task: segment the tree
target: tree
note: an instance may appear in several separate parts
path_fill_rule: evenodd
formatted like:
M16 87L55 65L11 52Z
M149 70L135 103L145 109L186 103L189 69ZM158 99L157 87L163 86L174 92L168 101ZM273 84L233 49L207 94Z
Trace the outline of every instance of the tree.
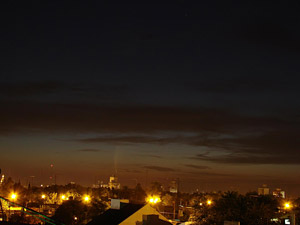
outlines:
M87 210L87 220L90 220L99 215L103 213L109 206L109 204L105 202L100 200L100 199L93 198L88 206Z
M63 203L63 204L58 207L53 218L53 219L61 222L65 224L66 225L81 224L85 224L85 223L87 219L87 206L82 203L81 201L73 200L69 200L64 202Z
M225 192L219 200L215 200L211 206L204 205L195 207L195 211L194 215L198 223L198 224L205 225L210 224L223 225L224 221L239 221L243 224L252 225L266 225L271 224L271 218L275 218L278 217L278 208L279 204L277 199L275 197L271 196L245 195L241 195L236 192Z
M129 186L123 186L121 190L119 190L119 198L124 199L129 199L131 197L132 193L132 191L127 187Z
M175 199L174 198L172 195L168 194L167 194L163 196L162 199L162 204L166 206L173 206L174 204Z
M134 200L137 202L143 203L145 202L146 194L142 187L140 183L138 183L135 188L134 191Z
M150 189L150 194L153 195L161 195L161 194L163 191L162 184L158 182L152 182Z

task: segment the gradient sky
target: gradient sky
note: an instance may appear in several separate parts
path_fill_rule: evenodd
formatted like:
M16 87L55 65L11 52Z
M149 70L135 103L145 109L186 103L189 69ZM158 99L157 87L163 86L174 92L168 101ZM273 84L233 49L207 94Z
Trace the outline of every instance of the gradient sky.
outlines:
M144 186L155 179L167 185L172 179L179 178L183 191L206 190L237 190L242 192L253 190L264 184L285 189L288 195L300 195L300 137L300 92L299 85L300 39L298 3L252 1L248 3L221 1L211 1L195 5L185 1L176 1L172 4L114 4L75 2L71 4L40 1L9 1L1 4L1 30L0 131L0 167L5 174L23 182L51 183L49 176L56 173L57 183L62 184L73 181L83 185L92 185L96 179L106 181L111 174L117 174L122 184L132 186L139 182Z

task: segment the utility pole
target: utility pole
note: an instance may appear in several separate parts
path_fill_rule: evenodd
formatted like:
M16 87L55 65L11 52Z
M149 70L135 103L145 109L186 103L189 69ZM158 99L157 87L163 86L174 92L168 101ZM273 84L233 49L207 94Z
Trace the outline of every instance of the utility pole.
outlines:
M176 199L172 202L174 203L173 208L173 220L177 219L176 218Z

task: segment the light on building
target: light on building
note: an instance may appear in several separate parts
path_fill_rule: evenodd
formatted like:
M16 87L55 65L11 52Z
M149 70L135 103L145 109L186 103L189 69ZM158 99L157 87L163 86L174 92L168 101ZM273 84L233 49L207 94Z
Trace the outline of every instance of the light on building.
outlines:
M61 197L62 200L65 200L66 198L65 194L64 196L63 194Z
M47 196L43 194L41 197L43 199L47 198L45 197Z

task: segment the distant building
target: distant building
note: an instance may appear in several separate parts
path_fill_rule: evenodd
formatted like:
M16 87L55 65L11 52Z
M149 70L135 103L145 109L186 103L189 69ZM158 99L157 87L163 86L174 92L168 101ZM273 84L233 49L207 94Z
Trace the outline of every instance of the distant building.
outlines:
M172 193L178 193L178 181L176 180L175 180L171 181L169 192L170 191Z
M270 194L270 190L267 186L267 185L264 184L262 187L258 188L258 195L269 195Z
M102 187L102 180L100 183L99 179L95 184L92 185L92 188L98 188Z
M115 176L111 176L109 180L109 181L108 185L110 189L120 189L120 183L118 183L118 178Z
M119 182L118 183L118 179L117 177L113 175L113 176L110 177L109 180L108 184L103 184L102 182L100 186L104 188L115 189L120 189L120 185L121 186Z
M272 192L273 196L280 198L285 198L286 196L285 191L281 190L280 188L276 188L273 192L273 194Z
M171 225L166 218L162 215L155 209L151 205L147 204L146 205L142 204L123 203L118 199L112 199L111 204L111 208L95 218L86 225Z

